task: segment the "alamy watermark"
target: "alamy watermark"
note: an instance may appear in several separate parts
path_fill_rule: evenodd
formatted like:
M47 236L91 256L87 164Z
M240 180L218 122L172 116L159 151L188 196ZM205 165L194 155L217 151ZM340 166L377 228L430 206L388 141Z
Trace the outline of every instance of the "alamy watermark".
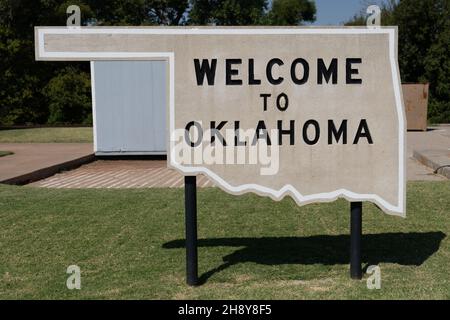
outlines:
M201 121L193 121L184 129L177 129L172 132L171 139L171 143L172 153L176 162L182 165L212 165L216 164L223 165L252 165L259 166L260 175L273 175L277 174L279 170L280 146L278 143L278 130L274 129L269 131L265 128L260 128L243 130L238 128L232 129L224 129L220 131L219 127L212 129L203 130Z
M370 265L367 269L366 274L372 274L368 277L367 282L367 288L370 290L377 289L381 289L381 270L379 266L377 265Z
M75 265L71 265L67 268L66 273L71 275L67 278L66 285L69 290L71 290L75 289L80 290L81 288L81 270L79 266Z

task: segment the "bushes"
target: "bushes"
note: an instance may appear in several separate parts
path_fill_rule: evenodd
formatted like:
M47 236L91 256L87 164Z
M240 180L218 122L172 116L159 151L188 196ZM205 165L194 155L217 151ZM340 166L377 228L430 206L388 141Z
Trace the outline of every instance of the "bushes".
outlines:
M450 122L450 64L449 60L450 44L450 0L425 0L421 1L403 0L396 5L392 13L393 23L399 26L399 58L402 80L408 82L430 83L429 109L428 115L429 123L437 123Z
M89 63L61 62L34 62L34 26L63 26L67 20L66 9L69 4L79 5L81 9L81 25L169 25L214 23L220 25L274 24L267 20L272 16L268 14L268 0L127 0L0 0L0 125L75 123L84 124L92 122L90 103ZM277 22L297 24L304 20L313 21L315 8L310 0L274 0Z
M190 24L245 25L298 25L305 21L314 21L316 9L312 0L273 0L271 10L267 0L132 0L128 1L116 0L0 0L0 125L35 123L91 123L90 98L89 63L34 62L33 25L64 25L66 17L65 9L69 3L78 4L82 9L82 25L93 23L100 25L133 25L164 24L169 25ZM399 59L402 78L403 82L430 82L429 116L430 122L450 122L450 58L450 0L386 0L382 13L382 23L386 25L399 25ZM346 25L365 25L365 11L356 17Z
M430 123L450 123L450 39L450 17L446 21L446 26L442 32L441 32L428 51L425 61L425 73L421 80L430 82L430 86L429 108L428 115Z
M70 66L63 69L54 77L50 81L44 89L43 92L49 104L49 111L48 124L67 124L71 123L82 124L92 124L91 107L91 96L90 77L88 73L82 72L76 68Z
M0 68L0 125L24 124L30 122L45 122L47 118L47 110L41 107L43 98L40 89L40 80L33 70L33 62L34 58L33 41L14 38L12 32L5 28L0 26L0 55L1 59Z
M398 55L400 71L403 83L430 83L430 91L428 113L429 123L450 123L450 37L450 0L405 0L399 1L389 0L382 8L382 16L381 21L383 25L397 25L399 34L398 45ZM352 19L345 25L365 25L366 18L364 12Z

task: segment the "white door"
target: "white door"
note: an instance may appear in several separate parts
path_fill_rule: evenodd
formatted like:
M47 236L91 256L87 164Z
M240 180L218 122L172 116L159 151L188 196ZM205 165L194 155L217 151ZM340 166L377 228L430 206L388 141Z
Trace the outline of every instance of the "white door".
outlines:
M99 155L132 154L166 154L166 61L96 61L91 63L92 88L93 92L94 132L94 145L95 153Z

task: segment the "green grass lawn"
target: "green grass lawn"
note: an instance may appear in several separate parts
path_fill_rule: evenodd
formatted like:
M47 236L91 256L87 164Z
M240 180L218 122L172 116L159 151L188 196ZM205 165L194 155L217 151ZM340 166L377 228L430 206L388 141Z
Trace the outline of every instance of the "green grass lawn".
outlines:
M8 151L1 151L0 149L0 157L1 157L13 154L12 152Z
M365 203L363 209L363 265L376 264L381 267L382 285L381 290L369 290L366 286L367 274L362 281L349 280L349 203L343 200L299 207L289 198L277 202L251 194L235 197L214 188L201 189L198 193L199 225L199 272L204 285L193 288L185 285L185 270L183 189L79 190L48 189L31 187L0 186L0 299L242 299L383 299L450 299L450 182L414 182L408 184L407 219L384 214L371 204ZM67 277L66 268L74 263L81 268L81 290L68 290L65 285Z
M0 143L54 143L52 142L61 143L86 142L93 142L93 135L92 128L88 127L62 127L60 128L36 128L26 129L4 130L0 130Z

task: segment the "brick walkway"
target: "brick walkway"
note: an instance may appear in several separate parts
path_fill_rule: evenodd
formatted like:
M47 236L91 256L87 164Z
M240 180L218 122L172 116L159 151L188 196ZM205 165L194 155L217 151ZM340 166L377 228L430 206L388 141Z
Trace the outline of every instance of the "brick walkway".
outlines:
M84 165L77 169L60 173L46 179L32 183L30 185L42 187L55 188L140 188L163 187L175 188L184 186L184 177L176 171L167 168L166 161L148 160L99 160L92 163ZM197 183L198 187L207 187L214 186L212 182L204 176L201 175L197 177Z

